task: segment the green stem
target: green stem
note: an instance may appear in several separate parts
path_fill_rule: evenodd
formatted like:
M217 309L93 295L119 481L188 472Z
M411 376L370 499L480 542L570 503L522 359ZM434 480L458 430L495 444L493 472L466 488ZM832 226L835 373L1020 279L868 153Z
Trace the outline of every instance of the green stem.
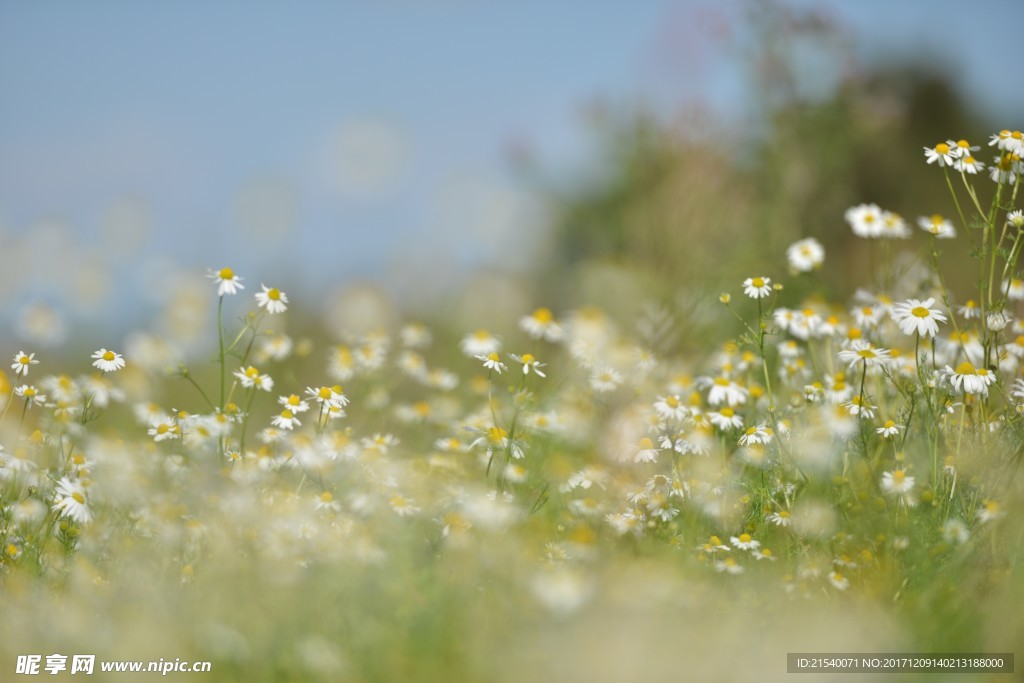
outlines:
M222 412L225 405L225 355L222 317L223 302L224 298L223 295L219 297L217 318L219 350L220 378L220 398L219 407Z

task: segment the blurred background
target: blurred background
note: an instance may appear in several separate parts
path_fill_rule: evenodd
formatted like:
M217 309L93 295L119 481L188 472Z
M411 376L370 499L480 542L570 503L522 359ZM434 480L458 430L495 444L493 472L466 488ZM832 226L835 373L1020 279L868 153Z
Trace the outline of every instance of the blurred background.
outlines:
M924 164L921 148L956 135L984 144L992 131L1022 125L1024 90L1019 85L1019 47L1000 27L1023 25L1024 4L1011 0L902 2L640 0L632 3L434 1L362 3L13 2L0 5L0 321L5 337L35 348L105 339L144 326L164 326L188 342L187 326L211 328L209 316L181 319L187 303L212 300L204 269L228 265L245 278L248 295L262 282L285 289L313 319L348 301L384 303L403 315L514 319L534 305L575 306L597 302L628 318L642 301L670 311L678 324L700 324L702 304L752 274L785 278L785 247L799 237L816 236L829 252L824 289L839 298L863 280L862 244L852 244L841 212L853 203L876 202L907 217L954 212L941 180Z

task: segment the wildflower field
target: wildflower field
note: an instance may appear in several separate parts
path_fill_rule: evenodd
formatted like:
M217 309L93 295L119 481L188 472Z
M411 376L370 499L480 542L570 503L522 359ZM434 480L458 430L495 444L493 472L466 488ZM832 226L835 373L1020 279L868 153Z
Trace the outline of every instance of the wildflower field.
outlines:
M536 300L528 310L501 310L508 322L502 333L409 319L388 329L332 333L298 316L308 303L228 264L212 264L205 276L215 342L198 356L182 357L155 332L79 353L7 348L10 365L0 381L0 591L0 666L7 681L18 653L93 653L102 659L210 661L211 673L171 674L167 679L241 681L783 680L788 652L1012 653L1023 640L1024 430L1024 225L1020 131L1001 131L979 145L953 139L926 149L921 162L933 174L937 203L952 203L956 214L902 217L873 204L871 196L834 218L834 230L850 230L869 250L852 300L832 300L816 278L843 259L809 236L774 254L711 304L728 313L717 337L698 340L702 353L655 349L648 334L591 302L563 311ZM930 680L1007 680L1008 674L930 674ZM950 284L949 268L969 269L971 287Z

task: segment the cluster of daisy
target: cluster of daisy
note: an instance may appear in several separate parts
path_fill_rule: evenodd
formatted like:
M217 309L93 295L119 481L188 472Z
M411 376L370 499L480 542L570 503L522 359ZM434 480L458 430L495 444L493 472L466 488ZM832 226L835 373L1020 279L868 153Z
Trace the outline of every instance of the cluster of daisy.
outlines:
M1024 291L1017 265L1024 221L1019 210L1000 204L989 236L1001 249L985 274L1001 284L956 304L938 270L912 269L844 302L786 300L788 293L772 270L751 275L720 298L737 321L738 337L702 354L655 354L648 341L595 306L560 313L541 306L497 330L460 330L451 344L422 322L315 341L288 336L289 300L283 291L263 285L237 333L222 324L246 286L231 267L208 271L218 301L216 372L192 372L183 357L174 375L102 347L92 355L92 376L46 376L35 385L4 386L4 416L21 401L20 421L0 451L0 540L9 551L0 560L5 572L28 565L45 576L55 543L64 553L99 553L116 537L155 548L178 564L185 584L217 561L215 538L244 547L247 560L285 572L343 562L382 564L394 538L428 539L432 548L455 550L498 539L529 544L522 557L544 548L535 589L542 602L563 608L586 600L585 581L551 582L551 576L587 576L605 550L645 543L673 548L710 576L764 575L795 595L840 591L886 577L884 568L940 561L944 553L999 530L1007 508L1006 465L1024 430L1024 325L1015 308ZM871 203L848 209L845 218L856 235L866 238L911 238L906 220ZM822 243L808 236L785 250L790 278L808 277L826 262ZM970 175L974 148L965 142L932 148L932 161ZM112 433L98 428L130 394L132 426ZM917 221L932 238L957 238L952 223L937 215ZM16 378L33 377L40 359L19 350L10 366ZM999 135L996 143L1002 156L1020 153L1019 137ZM260 329L267 316L275 316L275 331Z
M999 154L993 158L989 170L989 177L996 183L1014 185L1024 169L1021 158L1024 147L1021 131L1003 130L990 136L989 147L995 147ZM960 173L974 175L984 170L986 165L974 156L982 148L963 139L942 141L933 147L924 147L924 153L928 164L935 164L941 168L951 168Z

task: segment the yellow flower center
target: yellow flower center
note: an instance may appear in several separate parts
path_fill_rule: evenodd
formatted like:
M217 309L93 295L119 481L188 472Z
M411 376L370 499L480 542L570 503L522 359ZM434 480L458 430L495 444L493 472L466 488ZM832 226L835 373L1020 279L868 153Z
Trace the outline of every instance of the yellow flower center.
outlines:
M959 139L956 144L960 148L965 149L969 149L970 146L969 142L963 139Z
M640 442L639 447L642 450L650 450L654 449L654 445L651 439L647 437L643 437Z
M499 355L493 352L487 355L488 360L494 362L498 362L500 359Z
M277 301L281 299L281 293L279 289L275 288L271 288L266 292L268 299L272 300Z
M285 419L289 420L293 419L294 415L290 410L286 409L285 409L281 412L280 416Z
M1022 139L1022 135L1021 131L1013 131L1010 137L1017 140L1021 140Z
M487 434L489 441L493 444L498 444L506 438L507 432L503 429L499 427L492 427L488 430Z
M326 491L321 494L320 499L323 503L331 503L334 499L333 495L329 492Z
M490 339L491 335L488 331L482 329L476 331L473 335L475 339L482 341Z
M915 307L911 310L912 315L919 318L928 318L930 315L930 311L924 307L919 306Z
M891 429L895 427L895 422L892 420L887 420L883 425L885 429Z
M24 394L25 398L30 398L35 396L37 392L35 388L33 387L29 387L25 389Z
M904 483L906 478L905 472L902 470L895 470L892 474L892 480L895 484L899 485Z
M966 156L964 159L964 163L967 165L972 165L975 163L975 159L971 156Z
M161 435L165 434L169 431L170 427L166 424L160 424L157 428L157 433Z
M330 388L326 387L321 387L317 393L318 398L324 400L328 400L331 396L331 392Z
M299 396L293 394L288 397L287 402L288 406L298 406L301 400Z
M114 360L115 356L114 352L110 351L106 351L102 356L102 359L109 362Z
M233 269L224 267L218 273L219 278L223 280L232 280L234 277Z
M752 283L754 287L760 288L764 286L765 284L764 280L759 277L757 277L752 279Z
M550 323L553 319L553 315L549 308L542 307L535 310L532 316L536 322L544 324L545 323Z
M85 505L85 500L83 495L77 491L73 493L71 497L78 503Z
M969 362L965 361L958 366L955 371L956 374L961 375L976 374L976 370L974 366Z
M537 359L533 357L533 353L523 353L523 365L528 365L531 363L536 363Z
M679 400L674 396L670 396L665 399L665 405L671 408L675 408L679 406Z
M727 417L731 417L735 415L734 411L730 408L726 407L720 410L720 414L723 416Z
M860 357L866 359L875 358L876 356L875 352L872 349L868 348L866 349L862 349L857 352Z
M941 155L949 154L950 149L949 145L945 143L940 143L935 146L935 152Z
M749 543L752 539L752 538L749 534L745 533L742 533L738 538L738 540L742 543Z
M251 379L255 378L259 375L259 371L254 367L251 366L246 369L244 374Z
M19 358L19 362L23 365L27 365L30 364L31 360L29 356L25 355L23 355Z

